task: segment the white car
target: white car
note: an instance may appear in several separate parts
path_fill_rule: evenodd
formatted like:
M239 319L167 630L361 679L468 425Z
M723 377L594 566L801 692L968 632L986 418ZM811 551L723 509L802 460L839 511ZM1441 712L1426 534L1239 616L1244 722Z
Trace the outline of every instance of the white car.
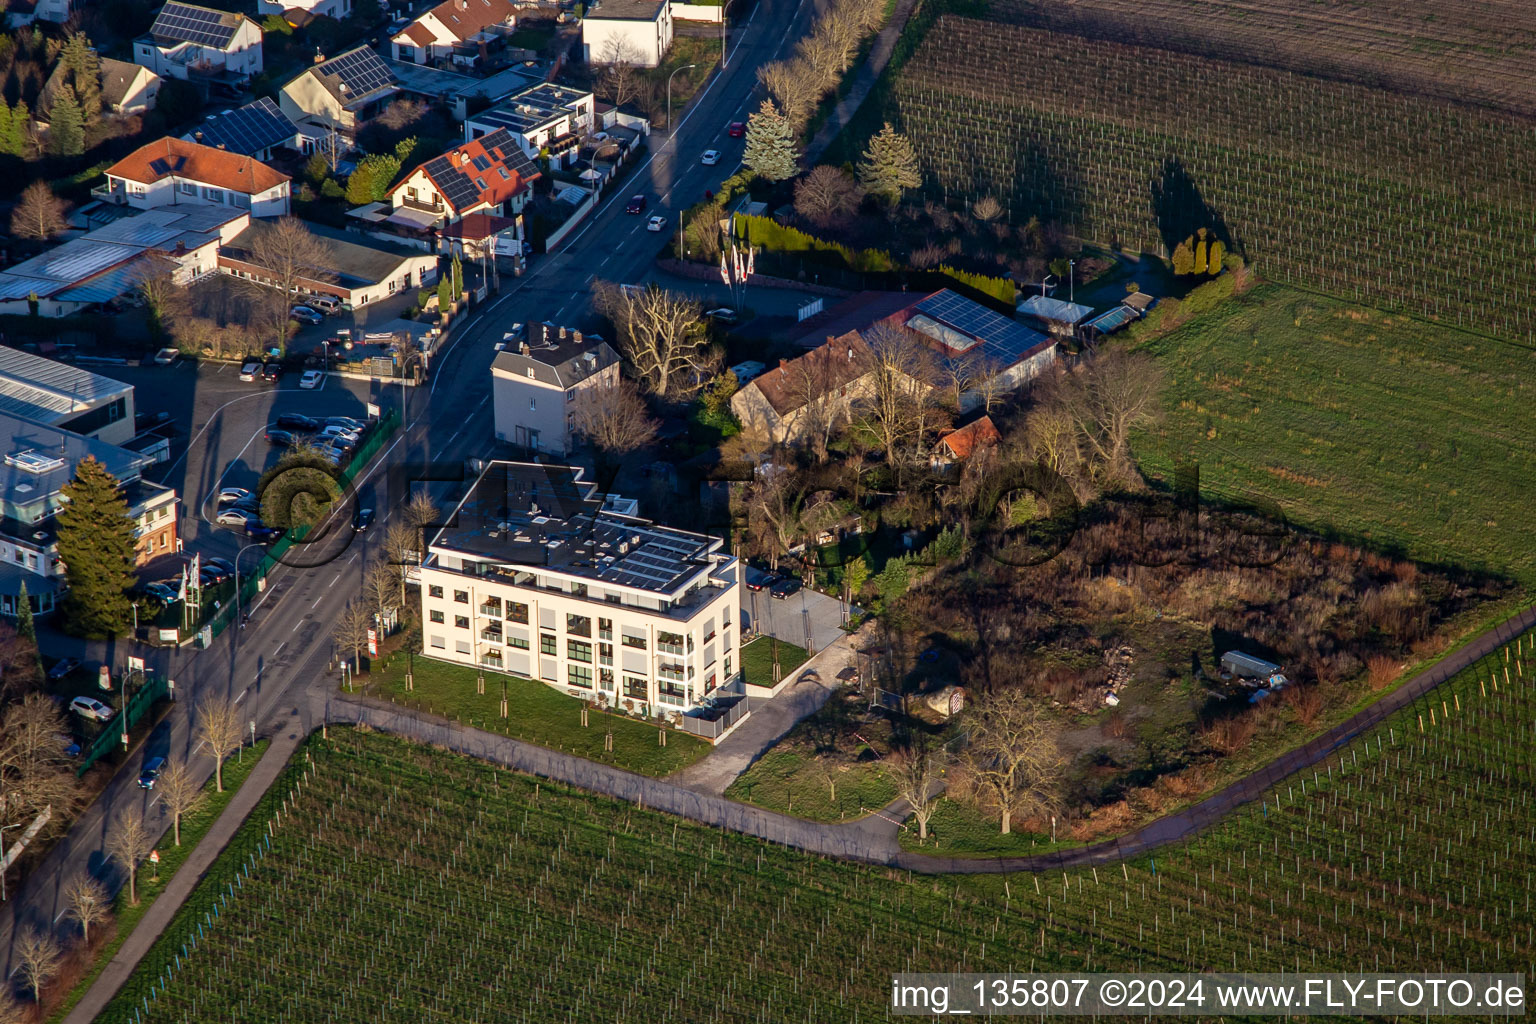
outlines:
M326 427L315 437L322 442L332 439L340 439L352 444L358 443L360 439L358 432L339 425L331 425Z
M717 164L720 158L720 153L716 150L705 150L701 157L701 164L708 166L713 166Z
M243 365L240 371L239 380L246 382L256 381L262 372L262 365L257 362L250 362Z
M647 221L647 230L651 232L660 232L665 230L667 226L667 222L665 218L658 215L654 215Z
M254 514L246 510L238 508L230 508L221 511L217 517L217 522L222 525L245 527L253 525L259 525L259 518Z
M322 372L318 370L307 370L302 375L299 382L300 389L314 389L320 386L324 376Z
M225 487L218 493L217 503L219 507L236 504L250 499L253 495L249 490L237 487Z
M99 701L85 696L78 696L72 699L69 706L72 712L85 718L103 722L110 720L116 714L111 708Z

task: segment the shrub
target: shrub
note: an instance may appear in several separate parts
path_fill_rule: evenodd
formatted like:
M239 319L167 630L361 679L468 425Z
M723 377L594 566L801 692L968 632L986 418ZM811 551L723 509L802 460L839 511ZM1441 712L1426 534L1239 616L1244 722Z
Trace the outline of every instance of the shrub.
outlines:
M1403 666L1396 660L1386 655L1378 654L1368 658L1366 664L1369 684L1373 690L1381 690L1397 679L1401 672Z

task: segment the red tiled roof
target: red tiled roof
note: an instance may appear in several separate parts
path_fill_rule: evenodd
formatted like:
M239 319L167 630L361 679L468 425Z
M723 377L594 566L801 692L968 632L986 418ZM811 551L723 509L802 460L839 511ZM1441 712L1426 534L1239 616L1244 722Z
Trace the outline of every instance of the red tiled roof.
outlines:
M475 241L482 240L505 230L516 227L516 219L495 216L484 212L476 212L465 216L460 220L444 227L441 233L443 237L458 238Z
M525 189L540 174L506 129L499 129L486 136L464 143L422 165L421 169L433 183L454 212L461 214L484 205L498 206ZM394 190L402 189L411 176L407 176Z
M977 448L988 447L1001 443L1002 437L988 415L983 417L965 426L952 431L941 438L939 444L948 449L955 459L961 461L967 460Z
M515 15L517 8L510 0L445 0L430 11L444 27L454 34L459 41L463 41L492 25L504 22Z
M412 23L400 33L416 44L425 47L431 45L436 39L428 28L418 21Z
M288 176L250 157L184 140L169 137L144 145L106 170L106 174L148 185L173 176L249 195L257 195L290 180Z
M791 360L786 360L749 382L748 386L758 388L775 412L782 418L805 404L804 388L799 385L802 374L813 373L819 378L815 381L817 388L831 389L841 387L863 376L870 366L870 354L867 344L857 332L850 332Z

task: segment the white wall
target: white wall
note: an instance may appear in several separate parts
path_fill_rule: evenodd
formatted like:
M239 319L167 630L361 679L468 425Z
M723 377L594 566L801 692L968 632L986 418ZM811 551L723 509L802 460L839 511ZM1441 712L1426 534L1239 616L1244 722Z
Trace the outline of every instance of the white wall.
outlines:
M275 217L287 215L290 210L290 183L286 182L253 196L173 176L146 185L109 175L108 182L114 190L121 189L127 204L139 209L152 209L174 205L215 205L248 211L255 217Z
M280 14L289 9L300 9L319 15L324 15L339 19L351 13L353 0L257 0L257 10L260 15Z
M188 42L163 49L147 39L134 42L135 62L161 76L185 80L189 78L189 66L203 62L239 75L252 76L262 73L264 65L261 28L249 20L243 20L227 50Z
M604 19L600 15L584 19L582 23L584 53L587 63L599 63L604 60L608 42L613 39L620 40L635 52L637 63L650 68L659 65L672 42L673 26L671 11L667 4L663 4L655 21Z

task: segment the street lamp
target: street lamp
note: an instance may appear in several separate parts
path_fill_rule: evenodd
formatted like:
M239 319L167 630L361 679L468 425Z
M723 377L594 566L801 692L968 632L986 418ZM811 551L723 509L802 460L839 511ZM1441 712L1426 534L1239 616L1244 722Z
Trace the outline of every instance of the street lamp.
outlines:
M721 30L721 57L720 64L723 71L728 61L727 43L727 21L728 11L732 0L727 0L722 7Z
M675 75L681 71L698 67L696 63L682 66L676 69L669 75L667 89L667 117L669 128L669 134L675 137L675 126L672 120L671 111L671 99L672 81Z
M1069 260L1069 301L1075 304L1075 260Z

